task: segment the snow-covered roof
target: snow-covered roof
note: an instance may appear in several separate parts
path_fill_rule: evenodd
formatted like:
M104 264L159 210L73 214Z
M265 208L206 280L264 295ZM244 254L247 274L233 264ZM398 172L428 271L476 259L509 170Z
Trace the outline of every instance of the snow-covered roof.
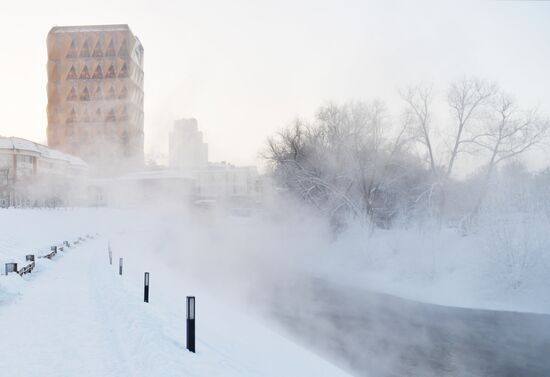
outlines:
M31 141L24 139L13 137L0 137L0 149L7 149L14 150L12 149L23 150L28 151L36 153L40 153L35 143Z
M36 154L43 158L53 160L66 162L75 166L87 167L87 164L81 159L75 156L71 155L52 149L40 144L24 139L16 137L0 137L0 152L3 150L8 150L11 152L16 151L20 152L21 151L29 152L32 154Z
M49 33L63 33L84 32L90 32L113 31L130 31L129 25L125 24L113 24L111 25L92 25L70 26L56 26L51 29Z

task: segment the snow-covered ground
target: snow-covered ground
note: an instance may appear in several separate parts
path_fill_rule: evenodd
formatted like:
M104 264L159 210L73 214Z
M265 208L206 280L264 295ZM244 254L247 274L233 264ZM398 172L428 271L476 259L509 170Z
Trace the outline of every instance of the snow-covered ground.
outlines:
M448 306L539 313L550 313L550 281L547 277L550 273L550 263L548 223L527 224L516 220L512 226L499 228L503 224L497 224L493 227L467 236L461 235L459 230L451 228L420 230L415 228L411 229L375 230L372 234L359 227L350 229L335 242L330 245L325 253L328 257L315 267L316 272L327 278L356 287L385 293L412 300Z
M454 229L419 228L370 231L360 227L351 228L335 240L322 221L309 215L280 210L254 213L249 217L239 217L216 211L192 212L164 208L132 209L81 208L77 209L35 210L20 209L0 210L0 221L3 231L0 247L0 268L6 262L23 261L26 253L47 253L51 245L97 232L101 236L60 254L52 260L40 259L32 275L0 277L0 370L10 369L15 376L50 376L71 375L94 376L186 375L195 376L339 376L344 372L286 338L279 328L261 316L263 303L274 299L266 289L278 281L292 282L296 276L320 277L326 281L442 305L530 312L550 313L549 285L543 277L549 269L545 246L544 222L538 221L514 221L512 225L496 224L495 228L466 236ZM185 298L188 294L197 296L197 355L185 352ZM143 273L151 272L151 303L143 304ZM276 305L301 305L297 296L285 301L285 295L293 295L291 288L278 297ZM124 276L118 276L116 262L124 257ZM107 243L114 252L114 266L108 264Z
M15 274L0 277L0 369L12 376L286 376L343 376L347 374L314 354L290 341L257 319L242 300L235 300L196 274L187 274L180 267L188 256L201 254L200 248L191 242L186 245L173 244L171 233L179 228L182 238L189 238L196 230L178 227L184 223L161 217L150 218L146 213L131 210L78 209L53 211L33 210L0 210L0 221L3 225L4 243L0 251L0 262L19 259L31 250L48 249L50 244L89 233L99 232L100 236L64 251L52 260L39 259L35 272L22 278ZM185 348L185 298L188 294L197 296L197 354L188 353ZM143 274L147 270L151 275L150 304L143 303ZM116 262L120 256L124 258L124 276L118 276ZM191 248L182 261L176 257L180 252L175 248ZM110 241L115 263L109 266L107 248ZM230 265L213 267L217 269L231 269Z

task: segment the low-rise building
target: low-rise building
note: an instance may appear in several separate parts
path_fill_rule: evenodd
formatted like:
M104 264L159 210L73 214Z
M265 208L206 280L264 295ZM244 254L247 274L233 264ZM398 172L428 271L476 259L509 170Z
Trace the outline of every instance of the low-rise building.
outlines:
M75 189L80 185L87 179L88 166L84 161L77 157L63 153L45 146L25 139L14 137L0 137L0 206L19 206L42 205L50 203L54 205L73 200L80 196L85 197L86 193Z

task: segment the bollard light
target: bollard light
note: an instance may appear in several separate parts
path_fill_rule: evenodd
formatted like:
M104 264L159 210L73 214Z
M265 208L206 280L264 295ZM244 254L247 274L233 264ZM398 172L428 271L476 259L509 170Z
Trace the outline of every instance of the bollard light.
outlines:
M144 277L144 302L147 303L149 302L149 272L145 272Z
M187 349L191 352L195 353L195 296L187 296Z

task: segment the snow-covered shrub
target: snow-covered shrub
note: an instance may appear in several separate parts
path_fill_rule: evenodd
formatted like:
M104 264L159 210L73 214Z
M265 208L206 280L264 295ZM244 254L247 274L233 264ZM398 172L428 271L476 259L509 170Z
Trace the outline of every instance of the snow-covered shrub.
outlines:
M350 217L386 229L398 214L414 212L415 208L430 202L432 190L427 178L427 173L420 161L405 148L406 140L404 128L392 133L385 106L379 102L367 103L358 102L340 106L331 104L320 108L314 120L310 123L299 120L269 140L265 157L270 165L276 183L327 216L336 230L340 230L347 224Z

